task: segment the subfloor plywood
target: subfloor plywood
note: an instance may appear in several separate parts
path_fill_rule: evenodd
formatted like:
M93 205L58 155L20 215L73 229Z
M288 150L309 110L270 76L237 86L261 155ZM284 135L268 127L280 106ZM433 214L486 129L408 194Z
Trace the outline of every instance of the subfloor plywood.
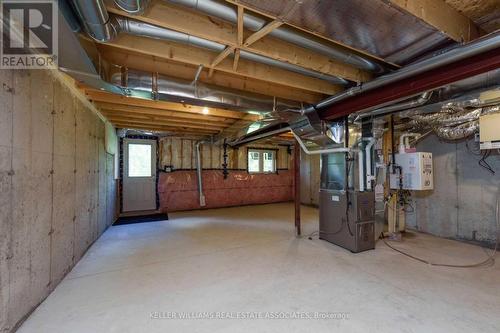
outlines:
M294 237L293 205L289 203L173 213L168 221L115 226L108 229L57 288L20 328L19 333L42 332L332 332L500 332L498 312L500 305L500 265L476 269L459 269L431 267L407 258L378 242L375 250L356 254L321 240ZM394 245L427 259L458 264L481 261L485 255L484 250L476 246L411 232L402 242ZM291 320L151 319L153 312L248 312L340 312L348 314L348 319L334 320ZM317 209L302 207L304 234L317 230L318 225Z

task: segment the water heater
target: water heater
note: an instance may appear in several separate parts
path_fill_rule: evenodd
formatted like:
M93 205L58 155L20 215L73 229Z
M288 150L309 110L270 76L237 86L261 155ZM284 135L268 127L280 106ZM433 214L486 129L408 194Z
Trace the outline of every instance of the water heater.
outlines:
M432 153L420 152L415 152L413 153L404 153L395 155L395 163L397 167L394 172L390 174L390 188L393 189L418 190L433 190L433 168ZM400 172L402 173L402 177L400 177Z

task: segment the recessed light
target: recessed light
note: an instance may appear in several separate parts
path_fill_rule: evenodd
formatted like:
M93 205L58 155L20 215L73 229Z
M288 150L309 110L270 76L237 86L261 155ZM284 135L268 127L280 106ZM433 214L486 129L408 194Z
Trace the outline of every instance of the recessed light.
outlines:
M206 115L207 113L208 115L209 111L207 107L204 107L202 111L202 113Z

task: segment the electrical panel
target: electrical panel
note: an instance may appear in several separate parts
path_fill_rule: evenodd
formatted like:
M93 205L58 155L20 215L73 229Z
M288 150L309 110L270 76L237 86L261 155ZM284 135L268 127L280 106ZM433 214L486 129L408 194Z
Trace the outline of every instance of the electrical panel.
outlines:
M480 149L484 150L489 149L500 149L500 130L499 132L500 124L500 113L493 113L491 114L487 114L480 117L479 122L480 144Z
M418 152L413 153L395 154L395 164L399 167L395 169L395 173L390 174L390 189L421 190L433 190L433 168L432 153ZM402 173L402 177L400 179L400 169Z

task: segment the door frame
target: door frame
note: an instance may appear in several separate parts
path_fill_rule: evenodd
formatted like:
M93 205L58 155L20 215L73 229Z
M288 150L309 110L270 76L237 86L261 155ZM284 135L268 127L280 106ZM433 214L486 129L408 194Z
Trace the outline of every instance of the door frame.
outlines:
M143 135L136 135L128 134L123 137L120 137L119 142L120 155L119 162L119 174L120 178L119 183L119 196L120 214L126 213L123 210L123 186L124 164L124 139L133 139L152 140L156 142L156 171L155 188L155 192L156 210L160 209L159 208L159 194L158 190L159 176L159 139L157 136Z

